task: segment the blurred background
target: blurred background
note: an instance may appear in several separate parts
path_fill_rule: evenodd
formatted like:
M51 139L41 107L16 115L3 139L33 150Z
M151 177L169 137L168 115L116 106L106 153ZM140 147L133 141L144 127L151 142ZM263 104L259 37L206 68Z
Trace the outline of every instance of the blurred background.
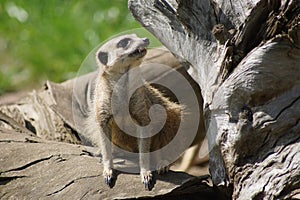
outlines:
M114 35L127 30L142 27L134 19L128 10L126 0L102 0L98 1L92 0L64 0L49 0L51 1L39 0L32 1L24 0L0 0L0 95L5 93L34 88L39 88L46 79L56 82L60 82L75 77L78 69L90 51L94 48L101 42Z

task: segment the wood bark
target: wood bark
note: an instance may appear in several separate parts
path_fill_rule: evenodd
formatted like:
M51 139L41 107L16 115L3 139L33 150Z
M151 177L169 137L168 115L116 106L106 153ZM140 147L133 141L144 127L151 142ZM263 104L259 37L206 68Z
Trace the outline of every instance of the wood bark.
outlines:
M92 147L45 140L22 132L0 128L0 136L1 152L0 159L1 163L0 168L0 198L3 199L104 199L176 199L200 199L216 199L225 199L217 189L209 186L206 181L207 177L197 178L182 172L171 172L165 175L156 175L156 187L151 191L144 190L141 183L139 174L126 174L122 173L118 174L118 181L113 189L111 189L105 185L102 175L102 165L98 159L90 155L95 151Z
M210 171L214 184L233 192L232 199L268 199L272 198L281 199L292 198L300 195L300 66L300 0L276 0L272 1L262 0L214 0L129 0L129 8L137 20L152 33L175 55L183 62L189 64L188 72L196 80L200 87L204 102L203 108L210 153Z

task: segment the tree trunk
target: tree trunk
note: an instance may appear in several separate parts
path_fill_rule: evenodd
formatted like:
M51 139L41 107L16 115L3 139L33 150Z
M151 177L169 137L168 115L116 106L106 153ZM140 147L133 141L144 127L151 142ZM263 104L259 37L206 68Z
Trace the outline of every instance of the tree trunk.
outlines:
M183 62L188 63L190 67L188 71L200 86L204 102L203 108L210 151L210 171L214 184L229 190L233 188L233 199L267 199L274 198L279 199L292 198L300 194L300 61L300 0L280 0L232 0L228 1L220 0L197 0L193 1L177 0L129 0L129 8L137 20L152 33L174 54Z

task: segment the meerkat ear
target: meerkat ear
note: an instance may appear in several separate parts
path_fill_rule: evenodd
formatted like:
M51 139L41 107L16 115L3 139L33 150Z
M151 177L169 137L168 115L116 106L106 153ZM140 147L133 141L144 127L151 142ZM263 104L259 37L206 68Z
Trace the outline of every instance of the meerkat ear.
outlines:
M108 54L109 53L105 52L100 51L100 53L99 51L97 56L99 60L103 65L107 65L108 59Z

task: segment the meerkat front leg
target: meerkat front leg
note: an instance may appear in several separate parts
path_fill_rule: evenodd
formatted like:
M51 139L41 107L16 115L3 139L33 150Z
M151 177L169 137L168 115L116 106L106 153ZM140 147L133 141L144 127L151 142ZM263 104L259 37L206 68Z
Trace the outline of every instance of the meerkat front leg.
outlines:
M103 176L106 184L111 188L113 187L115 178L114 176L113 169L113 158L112 154L111 135L111 128L106 124L100 124L100 147L102 156L103 170Z
M151 139L149 138L144 138L140 137L138 144L139 144L139 155L140 171L141 179L146 189L150 190L152 189L154 185L152 173L150 169L150 155ZM143 136L143 131L140 130L140 136Z

